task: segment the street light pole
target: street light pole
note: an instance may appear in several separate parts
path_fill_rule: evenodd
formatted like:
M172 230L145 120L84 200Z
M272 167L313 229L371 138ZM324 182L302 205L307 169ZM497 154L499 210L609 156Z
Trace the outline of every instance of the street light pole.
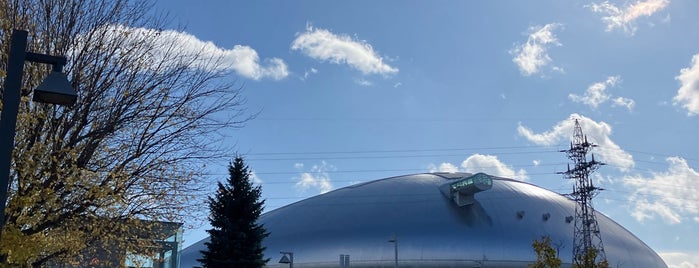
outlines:
M280 263L285 264L289 264L289 268L293 268L294 258L294 253L292 252L285 252L283 251L279 253L283 255L279 262Z
M398 268L398 241L397 236L394 235L391 240L387 241L393 243L394 243L394 256L395 268Z
M12 36L4 85L2 113L0 115L0 216L0 240L5 220L5 210L10 173L10 168L14 143L16 123L20 100L20 89L24 64L24 54L26 50L27 40L27 32L17 31L13 31Z
M40 85L34 95L35 101L65 105L71 105L75 102L77 95L61 72L67 58L26 52L28 31L14 30L12 32L10 49L8 57L7 67L3 90L2 111L0 115L0 240L5 220L5 210L10 179L10 168L16 130L16 124L21 95L20 93L24 66L25 61L53 64L53 71Z

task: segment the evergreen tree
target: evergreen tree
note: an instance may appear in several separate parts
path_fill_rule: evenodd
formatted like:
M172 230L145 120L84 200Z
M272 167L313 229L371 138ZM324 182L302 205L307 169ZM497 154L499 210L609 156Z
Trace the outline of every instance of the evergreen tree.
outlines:
M226 185L218 182L218 190L215 197L209 197L208 202L211 213L209 217L210 223L213 228L207 231L210 236L210 241L205 244L208 249L201 251L203 258L197 260L205 267L263 267L270 259L263 259L263 252L266 248L262 246L262 240L269 235L263 225L256 223L263 210L264 200L260 200L261 190L260 186L253 187L250 178L251 173L241 157L236 157L233 163L229 165L229 178Z

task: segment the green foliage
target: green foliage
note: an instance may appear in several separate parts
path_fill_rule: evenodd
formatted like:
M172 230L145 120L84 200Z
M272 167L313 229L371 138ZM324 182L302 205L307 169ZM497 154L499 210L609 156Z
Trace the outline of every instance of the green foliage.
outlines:
M79 95L75 106L66 107L30 102L32 91L50 72L51 66L45 64L25 63L7 203L0 254L12 267L60 266L51 264L74 263L82 264L93 259L93 247L102 247L112 255L120 255L124 252L152 256L157 244L141 237L132 237L134 229L148 230L141 220L180 222L186 219L196 218L205 185L200 174L205 171L204 164L215 158L229 157L219 145L221 131L239 126L244 121L239 88L226 80L222 61L205 54L183 56L174 43L160 41L163 18L156 18L148 0L80 0L70 1L48 0L0 0L0 82L4 81L8 51L12 29L28 30L28 50L36 53L67 56L68 64L63 69Z
M207 231L210 236L210 241L206 243L207 249L202 251L203 258L198 260L205 267L263 267L270 259L263 259L263 251L262 240L269 235L261 224L256 223L264 208L264 200L260 200L261 192L260 186L253 187L250 177L251 173L241 157L236 157L234 161L229 167L229 177L225 186L218 182L218 190L215 197L210 197L208 201L211 213L209 220L213 228Z
M601 260L597 263L596 261L598 254L598 250L594 247L587 250L584 255L578 256L573 265L573 268L608 268L610 267L606 259Z
M536 262L532 264L528 265L528 267L533 268L557 268L561 267L562 261L558 258L556 250L551 246L551 240L549 236L544 236L539 240L533 240L532 246L537 256Z
M532 246L537 256L537 259L535 263L528 265L529 268L554 268L561 267L562 262L558 256L557 250L552 247L550 236L543 236L541 239L533 241ZM595 248L590 248L585 254L577 257L573 264L572 268L608 268L610 267L607 260L601 260L597 263L596 261L598 254L598 250Z

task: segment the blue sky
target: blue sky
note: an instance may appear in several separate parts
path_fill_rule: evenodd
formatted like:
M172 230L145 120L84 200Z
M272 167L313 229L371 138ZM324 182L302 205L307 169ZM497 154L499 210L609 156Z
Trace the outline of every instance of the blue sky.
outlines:
M606 189L595 200L596 209L616 220L656 250L671 267L699 267L699 246L693 239L699 236L699 140L699 16L699 2L691 0L592 1L226 1L187 1L170 0L156 2L155 11L170 13L169 40L180 43L184 53L203 51L223 60L223 67L231 72L230 78L243 84L247 110L261 114L243 128L230 133L226 142L245 156L263 189L268 211L320 193L361 182L398 175L432 171L480 171L520 179L560 193L570 193L573 185L555 173L564 170L568 159L558 151L567 148L572 132L573 118L578 118L590 140L600 145L595 151L596 158L607 163L594 175L597 185ZM204 237L206 226L186 231L186 246ZM225 179L225 163L210 164L212 181Z

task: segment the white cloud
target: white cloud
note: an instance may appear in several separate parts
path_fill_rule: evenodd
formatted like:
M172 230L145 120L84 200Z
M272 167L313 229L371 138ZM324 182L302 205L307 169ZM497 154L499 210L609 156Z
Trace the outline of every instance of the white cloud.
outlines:
M360 71L365 74L381 74L385 75L397 73L398 69L384 63L384 59L375 52L370 44L362 40L356 40L348 35L343 34L337 35L327 30L308 26L305 32L297 35L291 46L291 50L299 50L306 55L314 59L322 61L326 61L337 64L346 64Z
M334 171L335 167L326 163L325 161L322 161L320 165L315 165L312 167L310 172L305 172L300 174L299 181L295 185L296 188L300 190L305 191L311 188L317 189L321 194L329 191L333 189L333 186L328 171ZM299 168L298 162L294 167Z
M581 96L574 94L569 94L570 99L576 102L581 102L595 109L602 103L606 102L611 96L605 92L607 86L614 87L620 79L619 76L609 76L605 82L599 82L595 83L588 87L588 88L583 96Z
M576 114L571 114L569 118L559 122L550 130L540 133L535 133L530 129L520 124L517 128L518 133L529 141L539 145L546 145L548 146L565 144L567 146L572 139L574 127L574 119L579 119L583 132L588 138L589 141L598 145L593 151L598 159L623 171L627 171L635 165L634 161L632 156L623 150L615 143L610 138L612 131L611 126L604 122L596 122L589 118Z
M482 172L490 175L521 180L526 180L528 176L525 170L521 169L519 171L515 171L510 167L499 160L497 156L489 155L473 154L463 161L459 167L450 163L441 163L438 167L432 164L429 167L430 172L460 172L475 173Z
M607 14L602 19L607 25L606 31L611 31L617 28L624 30L628 34L633 35L637 28L634 22L641 17L650 17L655 13L665 8L671 2L668 0L648 0L644 1L638 1L623 8L618 7L606 1L598 4L594 3L588 6L593 12Z
M556 66L552 66L551 68L553 72L562 73L560 74L565 74L565 70L561 67Z
M668 266L670 268L699 268L699 252L658 252L658 253Z
M699 114L699 54L695 54L692 59L692 67L681 69L680 74L675 79L681 81L681 86L678 91L676 96L673 99L673 105L678 105L679 104L688 111L689 116Z
M612 99L612 106L623 106L630 110L634 107L635 104L634 100L622 97L618 97L613 99L611 94L607 93L607 88L615 87L617 85L621 82L620 76L609 76L604 82L596 82L588 87L584 95L569 94L568 98L575 102L583 103L593 109L597 109L600 105Z
M144 50L139 53L140 67L149 68L156 66L170 66L174 68L183 64L189 64L193 67L210 71L233 71L244 77L256 80L268 78L279 80L288 76L287 66L284 61L278 58L265 59L262 64L257 52L249 46L236 45L231 49L222 48L209 41L202 41L195 36L185 32L170 30L160 30L144 28L135 28L119 25L108 25L94 30L93 34L102 35L125 48ZM88 43L81 41L82 37L78 37L75 51L79 51L83 45L96 46L90 49L100 49L98 44ZM154 40L146 45L140 43L144 40Z
M521 169L515 172L513 169L502 162L496 156L490 155L473 154L461 163L461 168L466 172L472 173L483 172L492 175L501 177L517 179L522 180L526 180L528 177L525 170Z
M253 171L251 171L250 174L250 178L253 184L259 185L264 183L263 182L262 179Z
M558 41L553 31L561 27L561 24L556 23L552 23L541 27L530 27L530 33L526 42L520 45L516 45L510 52L510 54L514 55L513 62L516 63L523 75L528 76L540 72L542 68L550 64L552 60L548 54L548 48L552 45L558 46L562 45ZM558 72L564 72L560 67L554 67L551 69Z
M539 160L533 160L532 162L534 166L539 166L541 163L541 161Z
M303 77L301 77L301 80L304 81L310 76L318 73L318 70L314 68L310 68L310 69L305 71Z
M670 164L669 169L665 172L657 173L653 173L651 177L635 176L625 176L623 180L626 185L634 189L633 193L629 196L629 200L632 205L632 215L639 221L643 221L647 219L653 219L654 215L658 215L666 222L670 224L676 224L681 223L684 218L688 218L692 219L699 216L699 209L696 205L699 200L696 193L699 192L699 174L693 168L689 167L685 159L678 157L670 157L665 160Z
M621 97L617 97L612 100L613 103L612 106L619 106L626 107L629 111L633 110L633 109L635 105L635 101L632 99Z
M265 66L261 65L257 52L253 49L247 46L235 45L233 49L225 49L214 47L213 43L208 43L206 44L212 46L208 52L213 57L221 57L222 61L229 66L237 73L242 76L256 80L259 80L263 78L271 78L275 80L279 80L288 76L288 72L287 67L283 60L275 58L265 60Z
M362 78L358 78L354 80L355 83L361 86L365 86L366 87L371 86L374 84L370 81Z
M428 166L429 172L449 172L453 173L455 172L459 172L459 171L458 167L450 163L441 163L438 167L433 164L431 164Z

